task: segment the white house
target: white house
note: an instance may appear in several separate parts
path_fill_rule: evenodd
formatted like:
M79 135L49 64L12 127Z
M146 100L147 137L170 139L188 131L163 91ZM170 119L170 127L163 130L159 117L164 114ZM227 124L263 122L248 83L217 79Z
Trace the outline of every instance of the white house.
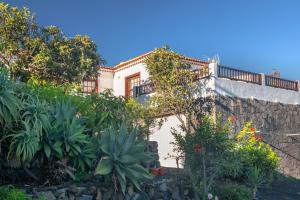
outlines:
M195 70L206 69L209 74L211 74L211 78L208 85L217 93L224 96L228 96L249 99L256 99L271 102L279 102L285 104L300 104L299 82L282 79L274 76L250 72L231 68L219 65L217 63L204 61L193 58L183 56L182 59L186 62L192 65ZM140 101L141 100L153 91L147 82L149 76L144 61L147 56L153 52L151 51L112 67L102 66L99 67L99 75L96 83L85 84L85 91L90 91L94 89L98 92L102 92L107 89L111 89L115 95L131 96L136 95ZM158 148L161 165L168 167L176 167L176 163L175 159L167 158L169 154L172 154L173 148L170 143L173 139L169 129L173 128L178 128L179 122L175 116L169 116L166 121L160 129L154 129L150 139L158 142ZM138 87L137 94L134 94L134 88Z

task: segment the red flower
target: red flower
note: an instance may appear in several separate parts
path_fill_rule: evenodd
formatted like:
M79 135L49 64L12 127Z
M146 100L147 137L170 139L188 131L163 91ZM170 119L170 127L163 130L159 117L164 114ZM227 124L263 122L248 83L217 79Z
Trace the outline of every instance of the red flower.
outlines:
M150 169L152 175L154 176L158 176L160 173L160 169L158 168L154 168Z
M231 116L230 119L231 123L235 123L236 121L236 117L235 116Z
M249 129L250 133L254 133L255 132L255 128L252 127Z
M201 150L201 145L200 144L196 144L194 150L195 148L195 152L199 153Z

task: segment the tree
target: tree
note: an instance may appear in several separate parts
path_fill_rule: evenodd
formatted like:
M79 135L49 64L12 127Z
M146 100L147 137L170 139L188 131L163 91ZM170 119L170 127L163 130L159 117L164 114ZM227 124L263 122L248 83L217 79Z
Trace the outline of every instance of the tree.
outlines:
M221 126L220 120L216 120L211 117L206 116L202 118L202 123L198 125L194 133L190 134L183 135L178 133L174 133L175 139L176 150L181 156L185 158L185 163L188 168L188 170L192 175L191 180L194 185L196 195L199 190L202 195L202 199L205 200L211 190L216 179L221 177L223 172L224 165L227 161L234 147L232 139L229 139L229 123L226 123L225 126Z
M210 89L206 87L208 79L199 80L205 72L206 68L198 69L194 71L189 63L185 62L182 56L172 51L167 47L156 49L156 50L146 58L146 63L150 81L154 85L155 91L155 95L150 100L153 105L157 108L158 113L163 114L171 114L177 117L181 124L181 128L185 133L190 134L195 130L202 117L211 110L213 102L211 96L207 95Z
M203 119L204 116L211 111L213 101L211 95L209 95L210 90L207 86L208 79L200 79L209 73L207 68L202 68L194 70L190 64L184 60L184 57L172 51L167 47L156 49L156 50L146 58L147 69L149 73L149 78L155 89L155 94L149 99L152 105L157 108L157 111L160 116L165 114L170 115L175 115L180 122L180 127L183 133L188 136L196 132ZM191 180L193 180L190 163L185 160L186 159L184 153L177 156L185 161L185 166L188 170ZM182 135L173 129L172 133L175 137L175 139ZM196 197L197 195L196 182L192 181ZM207 188L205 187L204 191L207 192ZM176 145L181 143L178 141Z
M27 8L18 9L5 3L0 3L0 62L10 71L12 78L27 81L32 75L41 80L45 80L60 84L65 82L72 83L78 83L87 77L92 78L97 76L97 66L105 61L98 55L96 45L92 42L88 36L77 35L72 38L65 36L59 28L54 26L45 27L37 25L35 18Z

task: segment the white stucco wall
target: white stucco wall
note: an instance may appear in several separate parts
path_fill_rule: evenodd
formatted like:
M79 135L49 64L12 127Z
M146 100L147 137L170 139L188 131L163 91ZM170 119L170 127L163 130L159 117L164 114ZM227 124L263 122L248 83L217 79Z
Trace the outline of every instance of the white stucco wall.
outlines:
M157 127L150 131L153 133L150 136L150 141L157 141L158 143L158 147L159 159L161 166L168 167L172 167L176 168L177 167L176 160L175 158L170 158L170 155L176 155L176 154L173 150L173 146L170 142L174 142L174 138L172 134L171 133L171 129L173 128L176 130L180 131L180 126L179 128L180 123L178 119L174 116L168 116L170 117L166 117L166 120L161 127L161 128ZM179 165L180 168L183 165Z
M128 76L138 73L140 73L141 79L141 83L142 83L149 78L147 70L146 72L146 67L144 63L139 63L134 65L118 71L116 71L114 76L113 83L113 88L115 95L125 95L125 78Z
M125 95L125 78L134 74L139 73L140 73L141 79L141 84L145 83L145 81L147 81L149 77L149 74L146 68L146 64L144 63L136 63L138 64L133 64L130 66L123 69L117 70L115 72L113 80L113 89L115 93L115 95ZM199 65L194 65L193 63L192 68L195 69L199 68Z
M278 102L286 104L300 104L300 92L289 90L260 85L239 81L235 81L223 78L217 78L214 82L215 86L215 90L218 94L230 96L235 97L255 99L273 102Z
M113 89L113 82L114 74L113 72L105 71L100 71L100 73L98 77L98 84L100 88L100 91L98 92L102 92L107 89Z

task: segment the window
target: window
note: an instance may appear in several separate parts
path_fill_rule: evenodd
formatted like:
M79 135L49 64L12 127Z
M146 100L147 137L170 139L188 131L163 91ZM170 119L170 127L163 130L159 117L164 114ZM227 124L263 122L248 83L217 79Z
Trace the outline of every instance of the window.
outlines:
M91 93L95 91L96 87L96 81L90 80L86 80L84 81L83 82L83 92L86 93Z
M133 89L135 86L139 86L140 84L140 73L135 73L137 74L134 74L125 78L125 95L126 97L131 96L133 96Z

